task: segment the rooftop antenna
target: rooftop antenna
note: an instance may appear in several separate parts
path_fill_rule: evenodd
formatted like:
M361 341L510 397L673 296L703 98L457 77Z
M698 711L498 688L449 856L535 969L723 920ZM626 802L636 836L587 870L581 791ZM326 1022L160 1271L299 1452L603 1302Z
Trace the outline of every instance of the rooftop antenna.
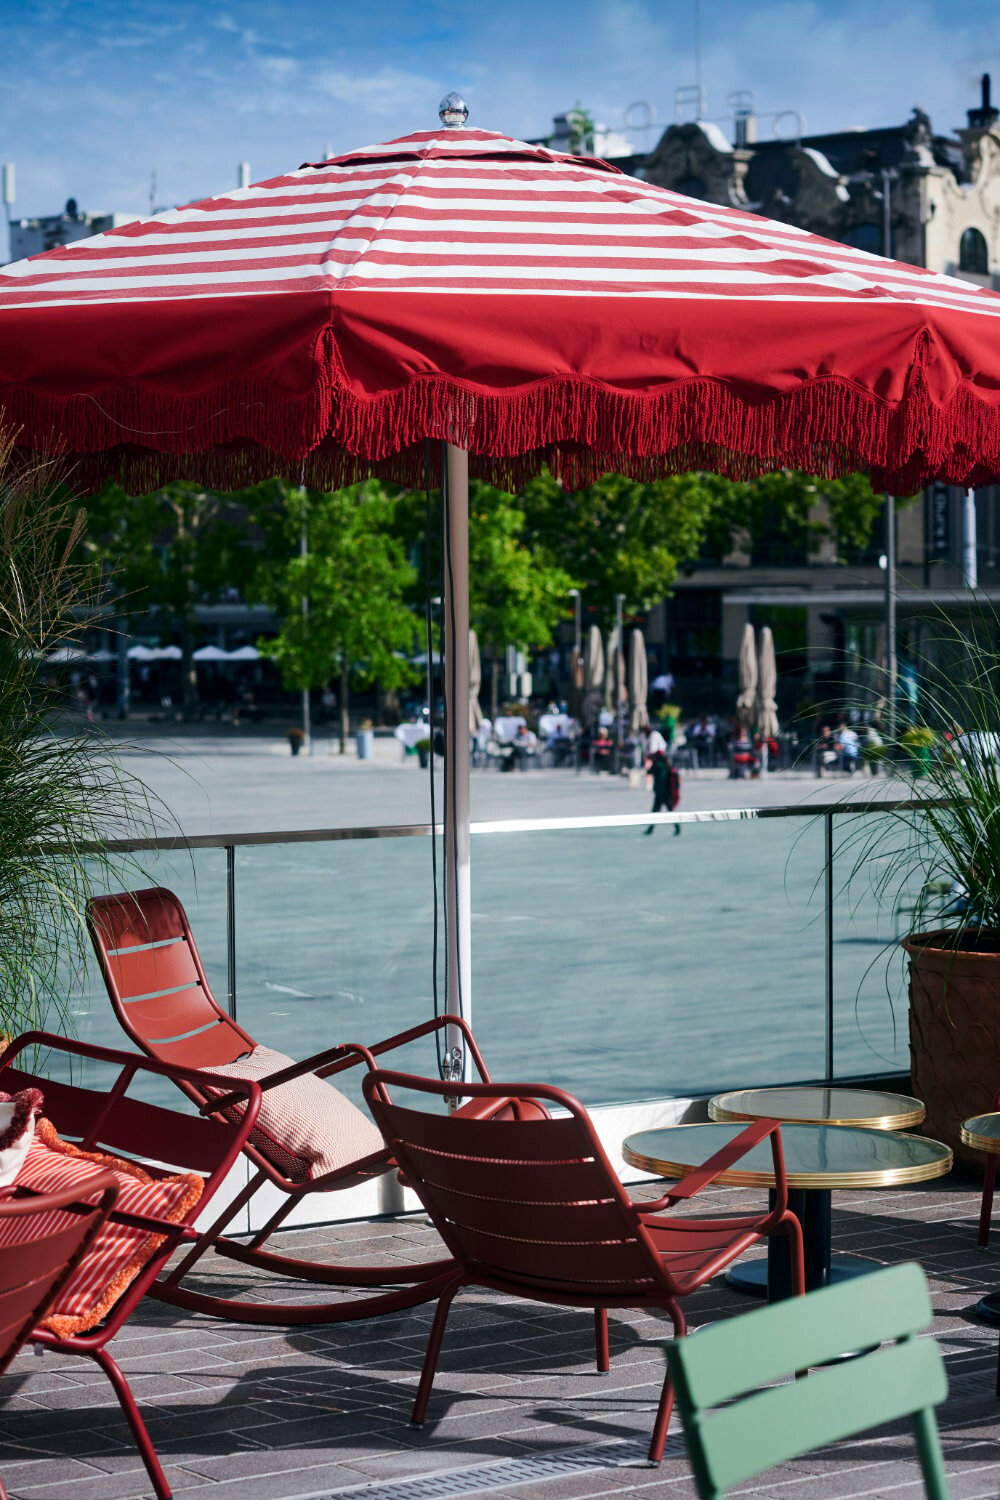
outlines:
M334 147L331 143L327 143L324 148L324 160L328 161L334 159L335 155L336 155Z
M243 161L238 164L237 184L239 189L247 189L250 185L250 165L248 161Z
M2 169L2 192L5 209L6 220L8 227L8 255L13 254L10 244L10 227L12 219L12 208L15 201L15 164L11 162L5 162Z
M156 168L152 167L150 173L149 208L151 217L156 212L155 203L157 192L157 175Z
M656 108L644 100L638 100L628 105L625 109L623 115L623 123L626 130L642 137L643 150L647 149L647 134L657 124Z
M702 88L701 57L700 0L693 0L694 42L695 84L700 96L704 98ZM703 116L703 110L699 117Z

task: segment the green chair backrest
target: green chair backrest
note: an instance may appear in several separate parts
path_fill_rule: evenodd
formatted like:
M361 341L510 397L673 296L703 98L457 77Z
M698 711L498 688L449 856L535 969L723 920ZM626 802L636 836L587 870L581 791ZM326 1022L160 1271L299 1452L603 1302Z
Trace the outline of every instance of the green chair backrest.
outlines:
M717 1500L726 1490L762 1470L823 1445L904 1416L911 1416L929 1500L947 1500L942 1454L933 1409L948 1393L942 1354L933 1338L915 1336L930 1325L932 1313L924 1272L913 1262L881 1270L835 1286L742 1315L667 1344L667 1357L699 1496L704 1500ZM807 1369L815 1371L808 1378L773 1386L773 1382ZM831 1365L846 1352L861 1349L872 1351Z

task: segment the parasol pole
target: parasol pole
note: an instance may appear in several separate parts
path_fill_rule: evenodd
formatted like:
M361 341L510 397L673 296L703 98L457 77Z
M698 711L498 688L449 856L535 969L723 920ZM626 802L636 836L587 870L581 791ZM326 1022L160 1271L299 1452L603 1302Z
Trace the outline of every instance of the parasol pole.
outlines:
M444 814L447 1013L471 1019L470 760L468 718L469 682L469 611L468 452L449 443L445 445L445 547L444 570L445 657L445 809ZM460 1030L448 1027L448 1049L453 1076L467 1077L469 1061Z

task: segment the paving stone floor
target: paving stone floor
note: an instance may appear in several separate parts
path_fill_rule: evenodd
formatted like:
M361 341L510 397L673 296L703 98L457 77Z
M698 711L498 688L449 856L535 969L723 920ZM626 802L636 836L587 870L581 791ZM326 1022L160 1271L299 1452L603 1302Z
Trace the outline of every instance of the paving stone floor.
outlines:
M644 1467L645 1451L663 1373L663 1324L649 1315L612 1313L612 1370L604 1379L593 1370L591 1315L468 1292L453 1310L428 1423L421 1432L406 1423L431 1318L428 1306L376 1321L283 1330L210 1321L146 1300L112 1346L132 1384L176 1496L242 1500L293 1500L355 1494L374 1500L415 1500L493 1493L501 1500L582 1500L589 1496L642 1492L643 1500L690 1500L694 1493L676 1417L661 1469ZM939 1413L953 1500L1000 1495L1000 1410L993 1393L998 1334L974 1320L977 1297L1000 1281L1000 1240L985 1253L975 1249L976 1189L952 1178L918 1189L836 1195L834 1202L834 1247L890 1262L918 1258L932 1279L936 1335L946 1356L951 1394ZM152 1492L102 1373L80 1359L20 1354L0 1385L0 1470L13 1500L138 1500ZM885 1429L785 1465L733 1493L785 1500L922 1495L909 1434ZM413 1218L284 1235L293 1254L356 1259L359 1248L380 1259L425 1260L435 1255L433 1231ZM203 1280L262 1299L311 1296L214 1259ZM691 1327L746 1310L748 1301L717 1281L686 1302ZM761 1196L716 1189L699 1197L703 1210L757 1206Z

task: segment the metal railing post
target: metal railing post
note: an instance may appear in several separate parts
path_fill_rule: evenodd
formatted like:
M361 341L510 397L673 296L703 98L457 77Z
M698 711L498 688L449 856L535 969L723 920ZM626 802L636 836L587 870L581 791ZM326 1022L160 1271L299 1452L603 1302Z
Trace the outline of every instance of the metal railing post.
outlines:
M235 920L235 846L230 844L225 846L226 858L226 912L227 934L227 992L228 1010L232 1019L236 1019L237 1002L236 997L236 943Z
M825 1076L831 1083L834 1077L834 1013L833 958L834 925L833 920L834 890L833 865L833 812L825 812L824 818L825 868L824 872L825 898L824 923L825 934L824 955L825 999Z

